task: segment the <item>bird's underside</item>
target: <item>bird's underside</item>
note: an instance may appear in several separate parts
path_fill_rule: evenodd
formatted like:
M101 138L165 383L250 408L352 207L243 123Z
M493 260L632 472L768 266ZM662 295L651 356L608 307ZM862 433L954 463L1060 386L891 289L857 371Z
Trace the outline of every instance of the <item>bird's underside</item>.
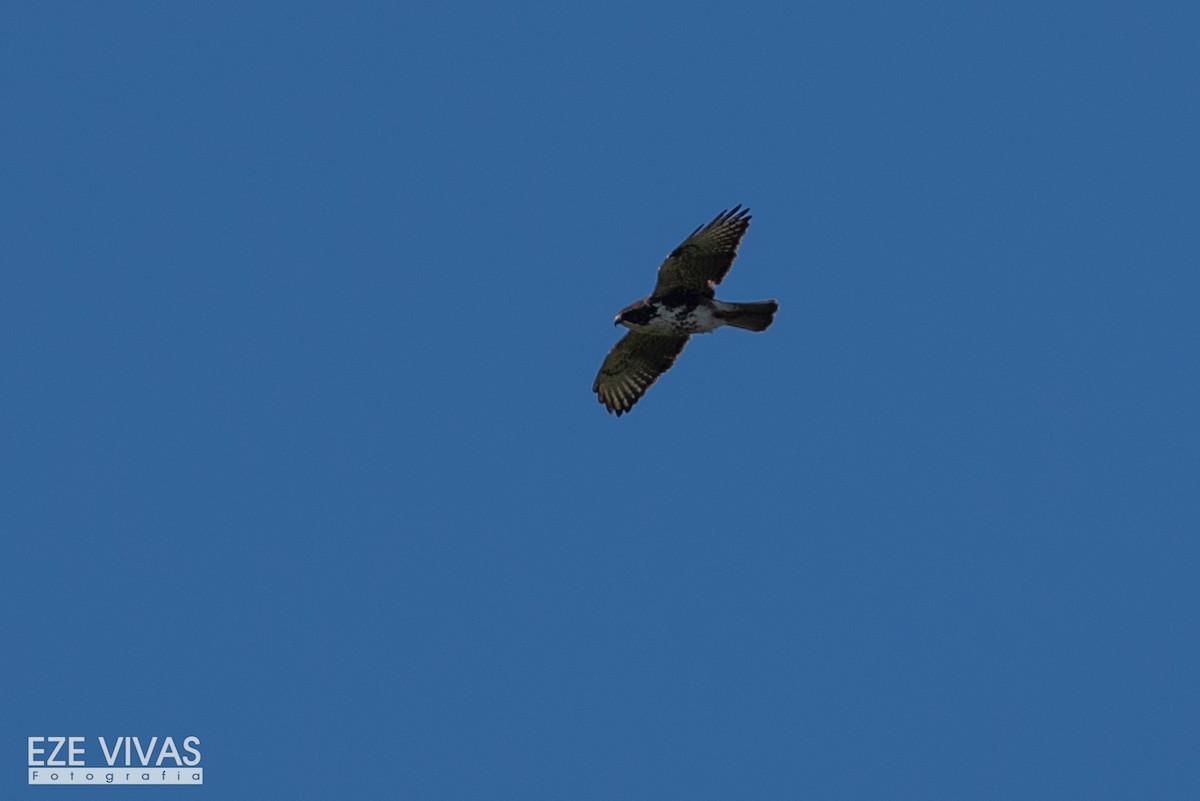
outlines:
M595 380L593 390L608 411L619 416L632 408L660 375L670 368L693 334L711 332L726 324L752 331L762 331L769 327L778 308L774 300L751 303L732 303L716 300L714 290L728 272L736 256L737 248L750 222L749 210L737 206L716 216L711 222L696 229L660 265L654 293L620 311L613 323L627 326L629 331L609 352Z

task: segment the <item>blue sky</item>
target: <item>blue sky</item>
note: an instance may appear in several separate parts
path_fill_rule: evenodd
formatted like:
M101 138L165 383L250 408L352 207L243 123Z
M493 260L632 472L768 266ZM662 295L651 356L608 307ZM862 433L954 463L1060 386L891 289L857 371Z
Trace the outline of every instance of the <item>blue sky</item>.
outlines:
M2 443L0 570L5 798L102 793L109 797L495 799L1194 799L1200 791L1197 396L1200 185L1197 12L1193 3L518 3L8 4L0 28ZM651 289L657 264L691 229L738 202L755 215L722 298L780 300L777 323L764 335L731 330L698 339L628 417L609 417L589 391L597 367L617 337L612 314ZM203 789L34 790L24 784L28 736L199 736L206 779Z

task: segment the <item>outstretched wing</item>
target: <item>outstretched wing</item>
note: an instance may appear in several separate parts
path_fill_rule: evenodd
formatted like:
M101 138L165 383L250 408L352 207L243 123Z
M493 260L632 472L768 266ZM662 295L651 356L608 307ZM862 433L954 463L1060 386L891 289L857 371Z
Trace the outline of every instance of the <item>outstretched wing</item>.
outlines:
M742 209L739 205L716 216L711 222L698 228L673 251L659 267L657 283L653 295L660 297L676 290L707 292L724 278L734 261L739 243L749 225L751 217L748 209Z
M593 389L611 414L615 412L618 416L630 410L659 376L671 367L688 340L689 336L668 336L629 332L609 352L596 378Z

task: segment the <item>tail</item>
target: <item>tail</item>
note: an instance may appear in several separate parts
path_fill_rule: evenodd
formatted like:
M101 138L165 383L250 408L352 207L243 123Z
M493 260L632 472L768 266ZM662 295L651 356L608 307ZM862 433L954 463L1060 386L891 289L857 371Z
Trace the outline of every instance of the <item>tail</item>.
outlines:
M772 299L768 301L745 303L719 303L715 316L730 325L747 330L758 332L764 331L772 324L774 316L778 309L778 303Z

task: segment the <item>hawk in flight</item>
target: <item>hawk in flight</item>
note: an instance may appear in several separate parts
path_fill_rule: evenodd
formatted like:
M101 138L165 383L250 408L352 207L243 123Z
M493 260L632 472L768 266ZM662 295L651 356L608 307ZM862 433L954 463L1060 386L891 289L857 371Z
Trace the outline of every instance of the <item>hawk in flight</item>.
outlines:
M659 268L657 283L651 295L628 306L617 314L613 324L623 325L630 330L609 352L595 380L593 390L609 412L618 416L630 410L659 376L670 368L692 334L710 332L726 324L756 332L767 330L779 306L775 300L746 303L716 301L713 287L721 282L731 267L740 241L751 221L750 211L739 206L716 215L711 222L698 228L671 252Z

